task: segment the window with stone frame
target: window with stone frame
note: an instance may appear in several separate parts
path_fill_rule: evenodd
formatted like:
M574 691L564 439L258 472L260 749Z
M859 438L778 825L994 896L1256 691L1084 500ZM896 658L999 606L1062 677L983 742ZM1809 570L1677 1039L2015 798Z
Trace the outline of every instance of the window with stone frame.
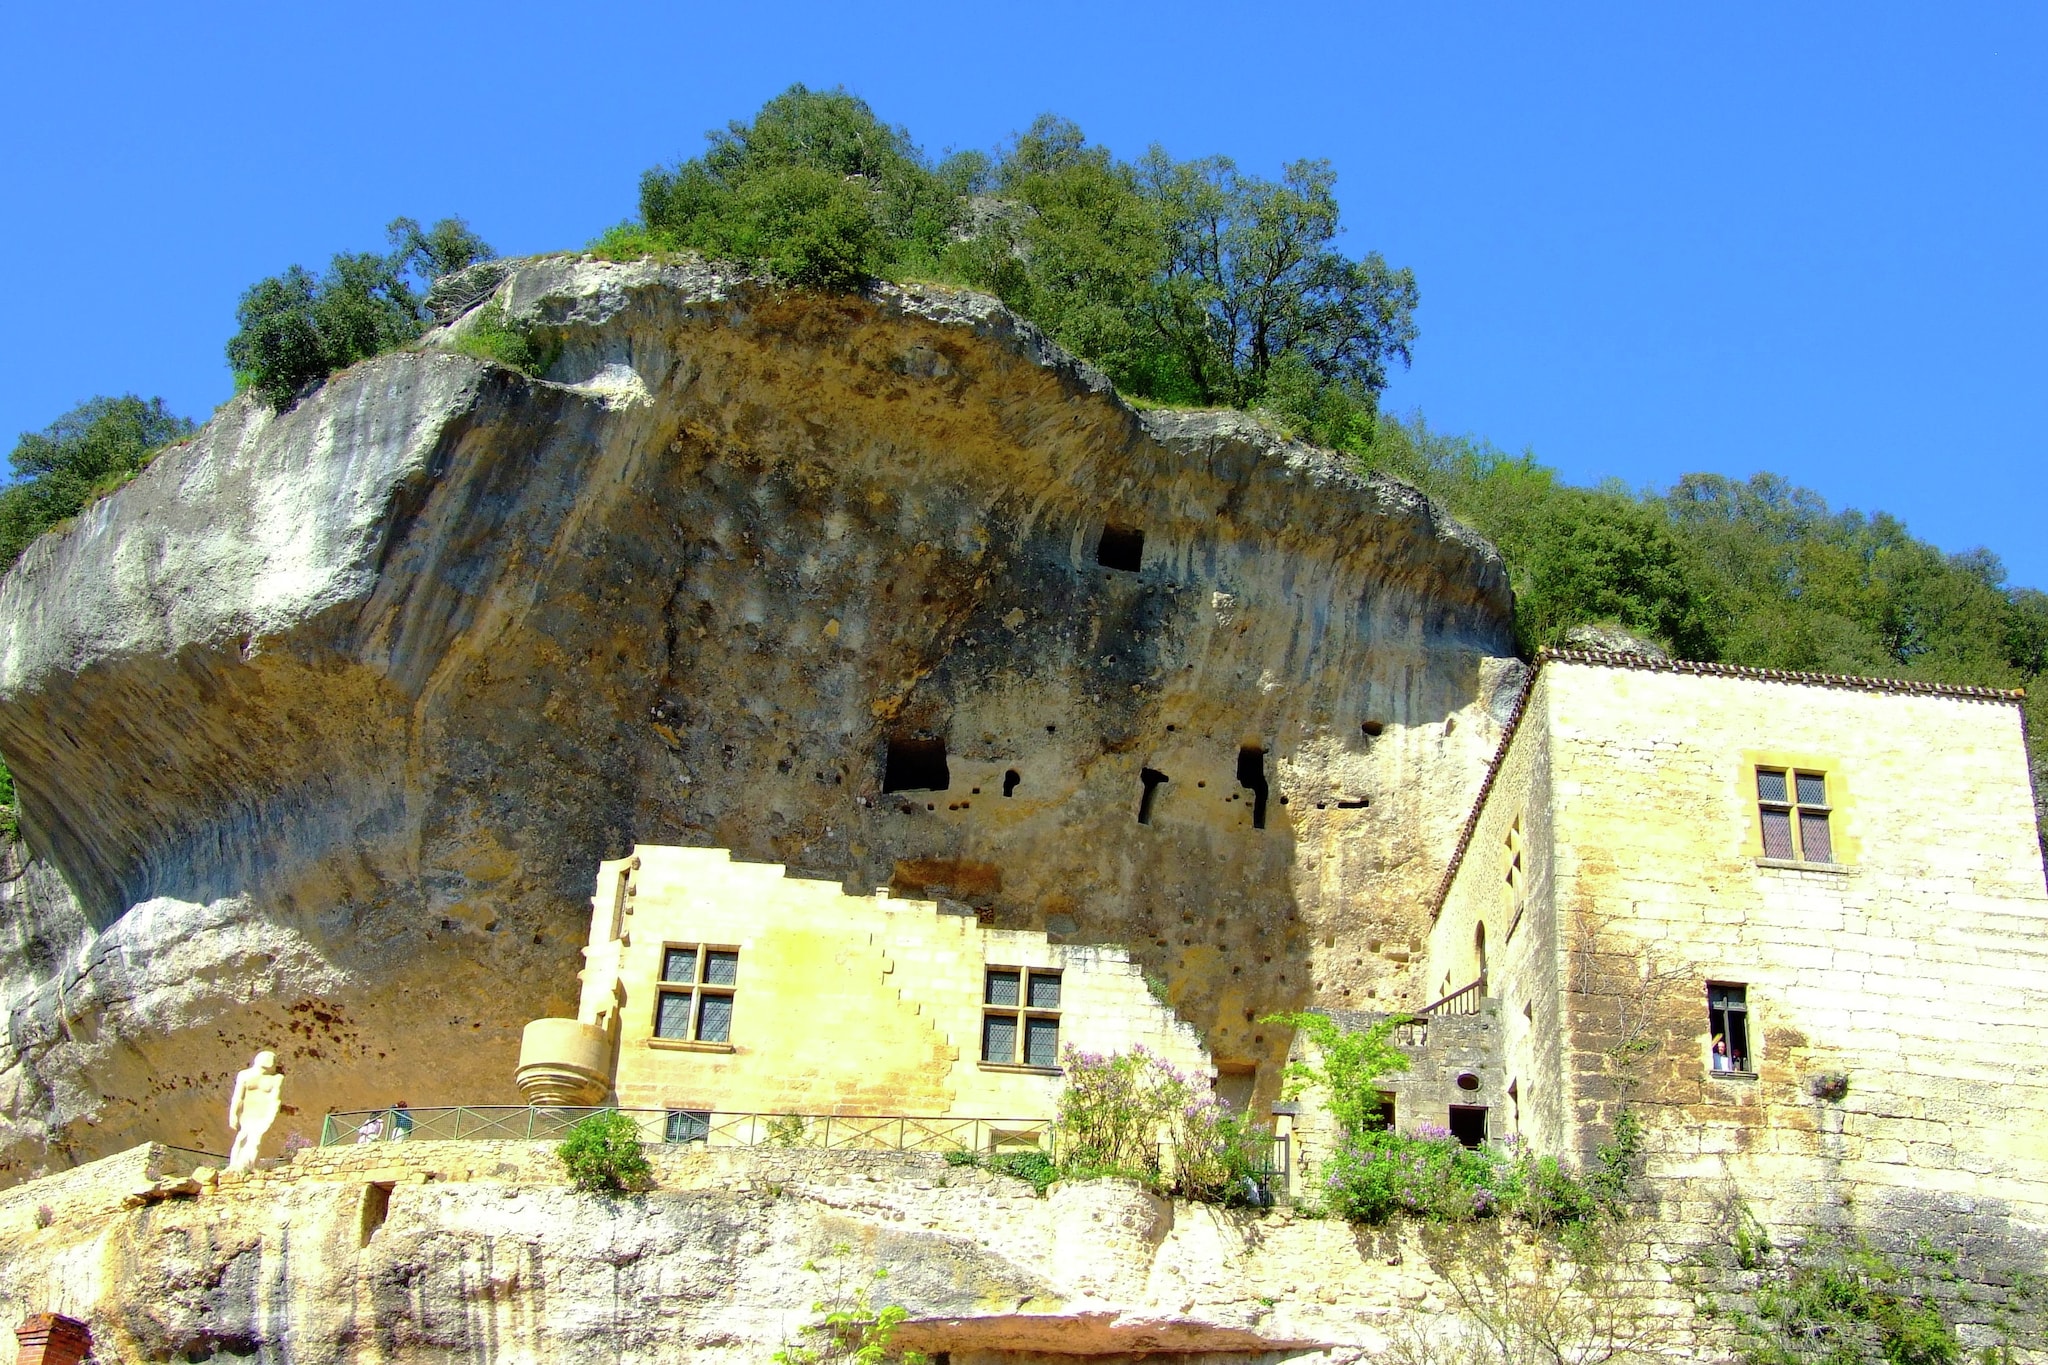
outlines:
M1745 984L1709 982L1707 987L1710 1031L1710 1070L1717 1073L1749 1074L1753 1072L1749 1041L1748 1005Z
M988 967L985 977L981 1059L985 1063L1053 1069L1058 1067L1062 974L1058 969L1010 967Z
M1808 769L1757 767L1756 778L1763 856L1769 859L1832 865L1834 858L1826 774Z
M738 948L700 944L664 945L654 1036L661 1039L729 1044L737 982Z

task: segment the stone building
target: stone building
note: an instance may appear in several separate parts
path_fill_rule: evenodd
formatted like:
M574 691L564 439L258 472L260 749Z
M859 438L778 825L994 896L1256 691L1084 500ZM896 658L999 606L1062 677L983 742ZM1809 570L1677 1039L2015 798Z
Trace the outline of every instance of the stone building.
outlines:
M1683 663L1637 655L1554 652L1531 675L1441 887L1430 931L1427 978L1439 991L1496 1018L1494 1075L1474 1067L1505 1109L1486 1116L1486 1130L1589 1162L1625 1104L1646 1121L1648 1172L1667 1220L1711 1224L1741 1207L1770 1227L1854 1226L1967 1240L2038 1257L2048 1216L2048 908L2017 692Z
M888 895L852 896L835 883L790 877L777 865L734 862L724 850L642 846L629 857L600 865L577 1018L536 1020L526 1027L517 1080L529 1102L548 1105L603 1104L667 1113L670 1139L758 1139L754 1126L782 1116L926 1116L989 1121L970 1141L983 1146L1053 1117L1065 1048L1104 1053L1145 1046L1187 1072L1214 1074L1194 1029L1155 999L1140 970L1120 948L1052 944L1044 933L983 927L968 908ZM951 1129L933 1141L955 1146Z

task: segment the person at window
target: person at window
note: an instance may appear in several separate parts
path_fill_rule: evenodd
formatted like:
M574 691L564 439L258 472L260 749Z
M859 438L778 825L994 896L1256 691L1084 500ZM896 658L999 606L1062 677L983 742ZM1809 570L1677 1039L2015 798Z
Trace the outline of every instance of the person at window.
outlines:
M1734 1070L1725 1037L1717 1033L1713 1038L1712 1046L1711 1069L1716 1072L1726 1072Z

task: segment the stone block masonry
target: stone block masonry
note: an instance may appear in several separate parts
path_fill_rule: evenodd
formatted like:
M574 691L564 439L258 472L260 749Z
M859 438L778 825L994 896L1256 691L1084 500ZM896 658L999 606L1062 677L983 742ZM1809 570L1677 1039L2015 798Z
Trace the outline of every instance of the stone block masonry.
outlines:
M620 1200L574 1193L547 1144L410 1141L305 1151L278 1168L222 1177L194 1194L108 1211L147 1158L137 1154L72 1173L56 1219L0 1236L0 1311L20 1318L52 1307L89 1324L105 1358L153 1362L281 1353L307 1365L418 1365L485 1358L497 1365L648 1365L681 1357L753 1365L800 1336L811 1301L860 1284L910 1312L898 1344L1017 1365L1047 1355L1206 1353L1209 1360L1300 1359L1346 1362L1380 1358L1396 1341L1453 1328L1459 1291L1484 1292L1484 1266L1534 1273L1528 1246L1494 1228L1369 1230L1272 1211L1226 1210L1163 1200L1123 1181L1064 1183L1039 1199L1025 1182L917 1154L650 1148L657 1188ZM1723 1327L1693 1317L1691 1291L1669 1273L1680 1255L1646 1251L1621 1258L1620 1315L1682 1358L1716 1358ZM47 1180L8 1193L52 1203ZM91 1175L104 1190L98 1206L79 1192Z

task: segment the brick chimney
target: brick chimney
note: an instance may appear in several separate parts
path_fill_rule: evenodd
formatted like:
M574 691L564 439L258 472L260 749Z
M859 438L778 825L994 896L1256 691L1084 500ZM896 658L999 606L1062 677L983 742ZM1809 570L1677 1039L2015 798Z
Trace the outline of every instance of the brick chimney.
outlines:
M60 1314L44 1312L31 1317L15 1330L19 1345L16 1365L79 1365L91 1348L91 1334L86 1324Z

